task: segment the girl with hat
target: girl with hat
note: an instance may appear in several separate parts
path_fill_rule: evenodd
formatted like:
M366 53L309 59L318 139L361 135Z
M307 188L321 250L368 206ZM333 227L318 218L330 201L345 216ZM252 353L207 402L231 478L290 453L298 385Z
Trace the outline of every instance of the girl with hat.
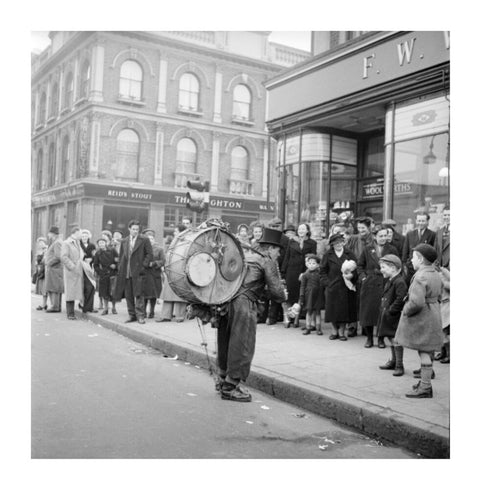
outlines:
M380 270L380 259L387 254L398 255L396 248L386 242L387 232L383 226L377 226L373 231L374 241L371 243L366 243L358 261L358 267L359 283L361 286L359 293L359 321L361 326L365 331L367 335L367 340L365 344L365 348L371 348L373 345L373 333L375 325L377 325L380 307L384 284L384 279ZM378 334L378 348L385 348L384 337Z
M355 284L357 274L356 270L345 275L342 272L342 266L344 262L348 260L356 262L356 258L354 254L345 248L345 240L343 234L337 233L330 236L329 241L330 249L325 253L320 266L320 271L321 281L326 288L325 293L325 321L333 323L334 333L330 335L329 339L334 340L339 339L346 342L345 329L347 323L352 323L357 320L356 307L356 291L348 287L345 279Z
M380 270L383 276L387 281L384 287L381 303L378 324L378 336L387 338L390 343L391 353L391 358L383 365L378 368L383 370L394 370L393 375L400 376L404 375L403 356L403 347L396 344L394 339L407 291L407 285L403 277L402 270L402 263L399 257L393 254L388 254L380 258Z
M108 313L108 302L112 301L112 314L117 314L115 306L115 301L112 295L112 290L114 290L114 279L117 273L118 253L114 248L108 246L107 238L103 236L97 240L98 249L94 256L93 261L94 270L99 278L98 283L98 290L100 299L103 301L104 308L101 314L106 316Z
M250 245L249 232L249 227L245 224L241 224L237 227L237 231L236 238L243 244L245 244Z
M407 348L417 350L421 361L420 380L406 396L410 398L433 398L433 391L431 382L432 376L432 359L434 350L440 350L443 344L443 338L440 308L440 302L442 295L442 280L432 263L437 259L437 252L433 246L421 243L413 249L412 264L415 272L408 291L407 300L403 308L395 338L398 344Z

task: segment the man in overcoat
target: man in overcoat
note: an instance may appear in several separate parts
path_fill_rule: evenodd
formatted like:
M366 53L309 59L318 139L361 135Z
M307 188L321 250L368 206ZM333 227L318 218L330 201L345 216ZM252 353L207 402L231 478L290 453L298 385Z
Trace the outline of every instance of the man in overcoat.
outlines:
M239 291L227 307L227 315L221 316L217 334L217 362L221 381L219 385L222 399L240 402L251 402L251 395L240 383L245 382L249 374L255 348L257 316L257 304L263 295L266 286L270 295L271 299L280 303L286 300L286 292L281 280L277 260L280 253L282 232L267 228L259 242L260 247L249 251L246 255L247 269L246 274Z
M115 293L115 299L118 301L125 297L129 316L127 323L138 321L141 325L145 323L145 286L147 269L153 258L151 242L149 238L140 234L140 222L137 220L131 220L128 225L129 231L129 235L121 241L118 271Z
M423 243L434 247L435 239L435 232L429 229L428 226L430 218L429 214L425 212L417 213L416 222L417 228L407 233L403 247L402 254L402 262L404 263L407 286L410 282L415 272L412 263L413 250L417 245Z
M50 313L61 312L61 300L64 289L63 267L61 259L62 241L59 236L59 228L56 226L52 226L48 233L49 246L45 254L45 291L49 297L51 305L52 306L45 311Z
M83 280L84 276L83 267L83 251L80 245L81 232L80 227L76 224L72 224L70 231L70 235L67 239L63 241L61 251L61 258L63 266L67 318L73 320L77 319L74 312L74 302L77 300L82 303L84 299L83 290L84 285Z

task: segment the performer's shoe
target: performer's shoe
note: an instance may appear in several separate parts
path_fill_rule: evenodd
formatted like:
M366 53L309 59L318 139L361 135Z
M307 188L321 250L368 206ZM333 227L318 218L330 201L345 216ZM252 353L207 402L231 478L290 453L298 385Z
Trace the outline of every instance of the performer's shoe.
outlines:
M156 319L155 322L170 322L171 320L172 319L164 318L158 318L160 319Z
M154 314L155 313L151 312L148 314L148 318L150 319L154 318Z
M413 377L416 378L421 378L421 369L417 369L413 371ZM432 374L431 378L432 380L435 379L435 372L432 368Z
M311 334L311 329L309 328L304 328L304 330L302 334L304 335L308 335Z
M378 339L378 343L377 344L378 348L384 349L386 346L384 342L384 341L383 337L379 337Z
M339 339L339 335L337 334L331 334L329 337L330 340L335 340Z
M347 341L347 339L344 335L340 335L338 339L341 341Z
M273 319L269 318L267 318L265 322L266 325L275 325L276 323L277 322Z
M321 329L317 329L316 332L317 335L323 335L323 331Z
M356 329L349 329L347 335L349 337L355 337L357 336L357 332Z
M215 379L215 388L220 394L221 392L223 387L225 383L226 382L225 377L219 376Z
M108 315L108 310L107 308L103 310L101 314L102 315Z
M391 359L390 359L383 365L379 366L379 369L386 370L394 370L395 368L395 361Z
M369 338L368 338L364 346L365 348L369 348L373 347L373 339Z
M129 323L136 322L137 320L137 318L133 316L130 316L125 322L125 323Z
M48 311L47 306L37 306L36 310L44 310L48 312L49 310Z
M450 362L449 356L446 357L440 360L440 363L445 364L449 364Z
M141 324L145 324L145 319L143 318L138 318L138 323Z
M73 314L74 315L69 315L68 314L67 319L72 320L77 320L77 317Z
M239 385L235 385L225 382L221 390L221 395L222 399L234 401L239 402L251 402L252 397L248 390L243 387Z
M117 314L117 312L115 308L113 306L112 308L112 314Z

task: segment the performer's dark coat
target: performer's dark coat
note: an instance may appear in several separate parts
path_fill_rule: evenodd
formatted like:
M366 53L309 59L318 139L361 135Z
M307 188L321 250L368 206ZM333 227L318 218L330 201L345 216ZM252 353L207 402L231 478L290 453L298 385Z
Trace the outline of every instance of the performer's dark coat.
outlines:
M282 284L278 264L260 250L251 250L246 253L247 271L239 291L227 307L228 313L221 318L217 336L217 362L221 374L227 375L233 379L246 381L249 373L255 349L257 314L257 303L263 296L266 287L272 300L282 302L286 300L284 287Z
M358 274L361 285L359 301L359 321L362 326L374 326L377 324L384 284L385 281L380 271L380 258L388 254L398 255L397 249L392 244L385 243L380 257L374 244L367 244L358 261Z

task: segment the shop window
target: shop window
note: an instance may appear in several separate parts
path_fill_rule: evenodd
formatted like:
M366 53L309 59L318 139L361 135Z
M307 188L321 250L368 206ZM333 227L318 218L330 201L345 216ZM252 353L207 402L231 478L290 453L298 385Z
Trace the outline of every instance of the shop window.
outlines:
M45 122L46 114L46 93L42 91L42 94L40 98L39 111L37 124L42 124Z
M59 92L58 85L56 82L53 86L51 96L50 117L55 117L58 115L59 103Z
M283 194L282 198L285 210L285 219L287 223L297 223L298 219L299 199L299 170L300 164L296 164L288 165L282 168L280 172L280 181L283 182Z
M139 163L139 138L136 132L131 129L124 129L118 133L116 151L116 178L121 180L138 181Z
M68 170L70 165L70 144L69 137L65 136L62 143L61 162L60 175L60 179L59 183L66 183L67 179Z
M238 84L235 88L233 94L233 117L237 119L246 120L250 120L251 116L251 93L249 89L246 85L242 84Z
M132 60L127 60L122 65L120 71L120 80L119 93L120 97L139 101L142 99L143 71L140 65L136 62Z
M40 149L37 154L36 169L36 188L40 191L43 187L43 151L44 150Z
M66 78L65 84L64 105L63 104L64 109L67 108L71 108L73 100L73 75L70 71Z
M191 73L186 73L181 76L179 84L179 108L182 109L194 111L199 111L199 103L200 85L197 77Z
M336 163L332 163L331 168L330 208L330 223L334 222L339 217L343 219L351 217L355 196L357 171L355 167Z
M52 187L55 185L56 167L56 151L55 144L51 143L49 147L48 160L48 187Z
M421 211L427 211L431 217L429 224L431 229L436 230L441 224L441 214L444 206L448 204L449 196L449 139L448 132L397 143L394 146L394 168L393 217L399 225L399 230L405 233L414 227L415 214Z
M85 60L82 66L80 74L79 93L79 97L80 99L88 97L90 78L90 64L88 60Z

